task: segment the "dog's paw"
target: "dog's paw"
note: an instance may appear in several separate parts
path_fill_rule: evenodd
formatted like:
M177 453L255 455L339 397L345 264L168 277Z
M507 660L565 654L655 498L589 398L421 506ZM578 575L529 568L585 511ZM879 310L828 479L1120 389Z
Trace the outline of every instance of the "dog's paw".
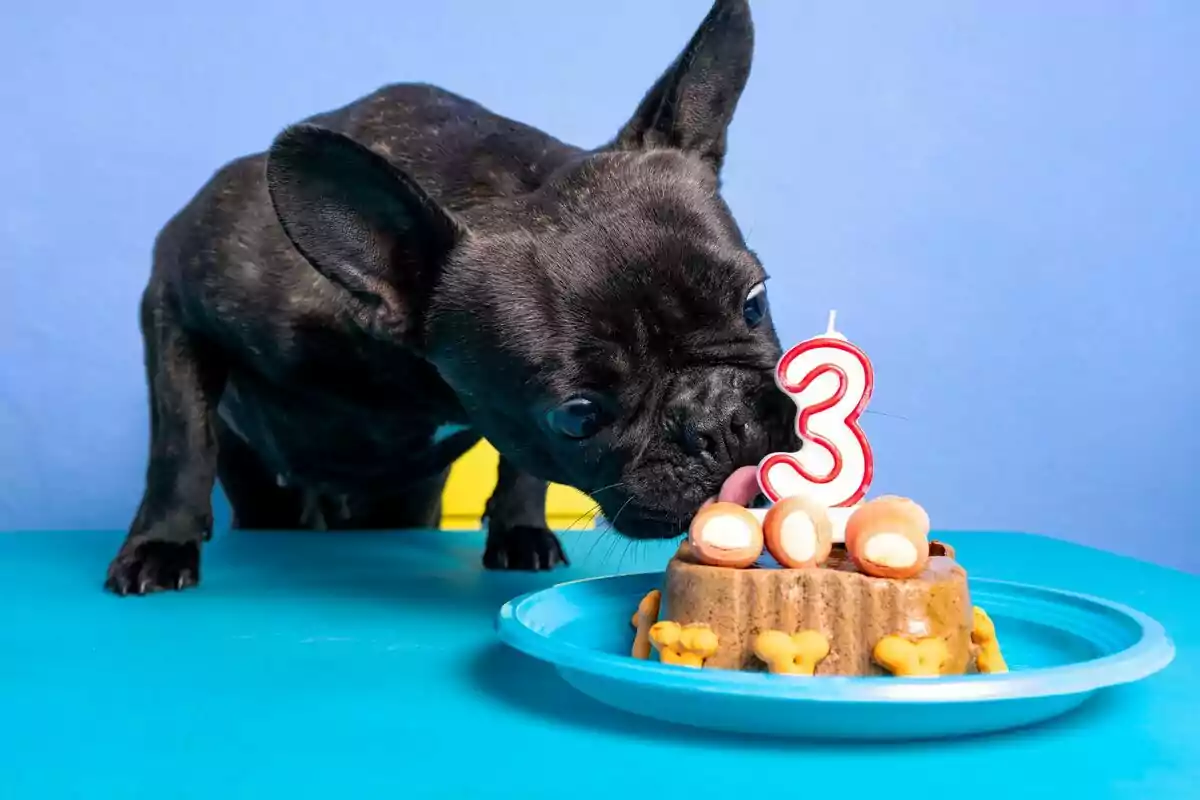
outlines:
M556 535L547 528L530 526L514 526L503 528L493 527L489 530L483 564L487 570L515 570L530 571L549 570L559 565L570 565Z
M104 588L118 595L143 595L164 590L182 590L196 585L199 581L200 543L196 541L188 542L175 542L160 540L142 540L138 541L127 541L109 566Z

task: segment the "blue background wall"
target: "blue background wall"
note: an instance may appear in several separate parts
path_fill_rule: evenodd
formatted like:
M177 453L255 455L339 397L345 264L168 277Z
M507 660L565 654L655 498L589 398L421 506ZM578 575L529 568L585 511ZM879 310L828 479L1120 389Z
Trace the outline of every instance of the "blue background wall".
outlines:
M1190 1L824 2L756 1L759 54L732 136L727 196L773 275L772 297L782 335L792 341L819 331L828 307L840 308L842 328L869 351L878 367L877 414L865 420L879 457L876 488L917 496L941 527L1024 529L1082 541L1200 572L1200 525L1191 500L1200 484L1200 378L1200 188L1200 5ZM263 148L283 124L397 80L435 81L581 145L609 138L706 12L709 0L608 0L604 3L341 0L337 2L76 2L22 3L4 12L0 39L0 528L124 528L139 498L147 426L136 308L157 229L225 159Z

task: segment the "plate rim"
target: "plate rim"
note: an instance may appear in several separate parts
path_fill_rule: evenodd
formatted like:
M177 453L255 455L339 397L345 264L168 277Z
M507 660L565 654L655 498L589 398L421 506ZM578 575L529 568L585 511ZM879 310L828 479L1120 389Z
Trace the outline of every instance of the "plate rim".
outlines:
M520 618L522 608L544 596L571 586L617 580L632 582L666 575L660 570L576 579L522 594L506 602L497 613L495 626L499 640L519 651L552 665L559 671L569 670L657 690L736 695L782 701L853 703L953 703L1022 700L1087 693L1144 679L1166 668L1175 658L1175 646L1161 623L1131 606L1088 594L1005 580L971 577L972 588L993 587L1013 593L1050 595L1100 607L1133 621L1141 632L1136 642L1121 651L1088 661L1000 674L978 674L931 679L823 676L817 681L729 670L698 670L599 651L558 641L525 625Z

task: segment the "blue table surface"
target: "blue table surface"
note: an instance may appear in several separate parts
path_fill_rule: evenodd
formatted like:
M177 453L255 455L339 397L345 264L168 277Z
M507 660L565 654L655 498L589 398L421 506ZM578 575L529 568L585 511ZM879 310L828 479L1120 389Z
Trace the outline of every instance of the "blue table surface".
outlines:
M115 532L0 533L0 798L196 798L633 797L687 794L688 776L702 776L708 788L802 798L840 786L841 797L1061 797L1200 798L1200 577L1046 538L1010 533L943 533L973 576L1016 580L1095 594L1134 606L1164 623L1178 650L1169 669L1141 683L1104 692L1073 713L1046 725L1011 733L931 744L826 745L739 737L664 725L612 710L575 692L550 668L495 643L492 624L499 605L517 594L574 578L664 567L671 543L635 545L590 531L564 537L573 567L548 574L493 574L479 568L482 536L476 533L223 533L208 546L201 588L183 593L120 599L100 591L102 573L122 535Z

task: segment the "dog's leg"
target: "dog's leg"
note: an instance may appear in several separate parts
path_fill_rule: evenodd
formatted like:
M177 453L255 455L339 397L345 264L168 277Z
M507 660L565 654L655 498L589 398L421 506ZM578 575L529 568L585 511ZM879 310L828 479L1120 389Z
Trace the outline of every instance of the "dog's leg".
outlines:
M497 485L486 507L485 517L488 527L487 541L483 561L485 568L515 570L549 570L559 564L570 564L558 539L546 524L545 506L548 484L521 471L501 456L499 463Z
M246 530L284 530L301 528L304 509L304 499L301 491L291 487L283 487L252 449L218 416L215 421L218 444L218 478L233 512L231 528Z
M343 505L337 498L331 499L332 510L325 516L330 529L362 530L388 530L435 529L439 527L442 514L442 497L449 474L449 468L438 474L412 484L397 493L364 497L346 498Z
M213 423L226 375L224 362L215 349L184 330L168 299L153 283L142 298L141 323L144 342L151 428L149 461L143 498L124 543L109 567L105 587L118 594L144 594L165 589L180 590L198 583L201 542L212 535L212 499L217 463L217 443Z

